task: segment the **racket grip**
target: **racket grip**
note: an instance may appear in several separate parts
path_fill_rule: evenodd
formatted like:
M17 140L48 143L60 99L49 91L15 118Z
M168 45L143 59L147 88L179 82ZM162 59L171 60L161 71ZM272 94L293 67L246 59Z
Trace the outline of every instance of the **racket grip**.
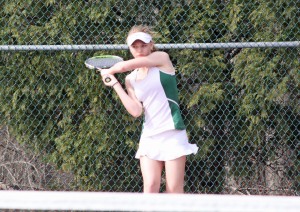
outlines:
M104 79L106 83L109 83L111 80L111 78L109 77L107 77Z

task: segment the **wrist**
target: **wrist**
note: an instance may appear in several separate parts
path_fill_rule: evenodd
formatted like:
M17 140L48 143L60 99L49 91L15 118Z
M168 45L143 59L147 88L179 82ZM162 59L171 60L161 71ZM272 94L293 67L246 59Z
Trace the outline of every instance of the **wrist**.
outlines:
M116 82L110 87L114 88L115 85L119 83L118 81Z

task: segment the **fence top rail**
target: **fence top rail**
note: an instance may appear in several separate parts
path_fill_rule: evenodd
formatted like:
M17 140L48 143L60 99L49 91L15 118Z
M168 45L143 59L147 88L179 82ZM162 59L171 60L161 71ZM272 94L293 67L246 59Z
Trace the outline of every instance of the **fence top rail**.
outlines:
M288 42L243 42L221 43L190 43L168 44L156 44L156 47L160 49L216 49L239 48L277 48L300 47L300 41L290 41ZM0 51L66 51L64 50L70 51L74 51L83 50L87 51L102 50L127 50L128 46L125 44L95 44L93 45L0 45Z

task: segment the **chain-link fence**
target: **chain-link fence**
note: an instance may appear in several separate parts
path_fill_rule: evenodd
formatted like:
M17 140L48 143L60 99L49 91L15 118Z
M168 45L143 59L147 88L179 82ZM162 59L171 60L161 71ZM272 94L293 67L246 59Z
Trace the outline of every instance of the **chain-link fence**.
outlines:
M191 193L270 194L299 195L300 186L299 133L299 78L300 3L296 0L235 1L215 0L174 0L170 1L148 0L86 0L82 1L54 0L39 1L33 0L0 0L1 21L0 52L0 189L41 190L80 190L137 192L143 190L138 160L134 159L140 134L141 120L130 117L113 91L103 85L99 76L87 70L82 62L91 55L114 54L129 59L130 55L124 44L128 30L135 24L149 24L156 32L155 41L160 49L168 52L177 70L177 80L180 93L181 108L191 143L196 143L200 148L196 156L189 156L187 163L185 191ZM119 80L124 83L124 74L118 74Z

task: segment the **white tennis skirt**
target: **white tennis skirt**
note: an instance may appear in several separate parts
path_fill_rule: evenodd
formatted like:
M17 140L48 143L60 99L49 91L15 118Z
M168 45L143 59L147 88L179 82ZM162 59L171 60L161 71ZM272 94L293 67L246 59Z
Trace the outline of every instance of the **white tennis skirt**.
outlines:
M173 160L180 157L185 155L196 154L198 150L197 144L189 144L186 130L171 130L152 136L146 137L142 137L140 140L139 147L137 152L135 158L139 159L142 156L146 156L149 158L154 160L165 161Z

